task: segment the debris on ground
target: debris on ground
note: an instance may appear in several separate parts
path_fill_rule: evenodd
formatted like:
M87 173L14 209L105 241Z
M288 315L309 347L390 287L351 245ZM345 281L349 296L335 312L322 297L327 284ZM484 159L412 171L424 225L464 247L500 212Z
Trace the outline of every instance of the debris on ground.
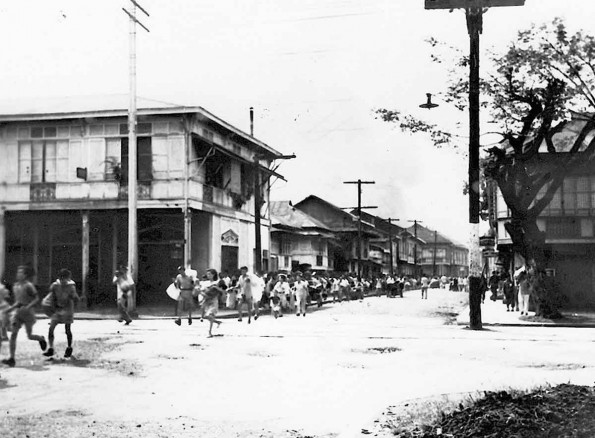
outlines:
M400 438L443 438L447 437L466 438L478 437L489 438L580 438L595 437L595 388L591 387L566 384L542 388L526 393L510 391L486 392L484 397L474 401L466 406L461 403L458 408L448 414L444 413L432 424L416 424L400 425L399 414L395 412L390 424L393 435Z

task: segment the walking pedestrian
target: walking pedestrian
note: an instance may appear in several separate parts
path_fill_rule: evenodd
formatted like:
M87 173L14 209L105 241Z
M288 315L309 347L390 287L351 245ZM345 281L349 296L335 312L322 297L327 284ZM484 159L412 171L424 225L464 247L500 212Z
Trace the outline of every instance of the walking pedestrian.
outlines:
M71 357L73 350L72 346L73 340L73 336L71 330L71 326L74 320L74 304L79 301L79 297L76 291L76 286L72 278L71 272L67 269L60 269L58 279L50 285L49 292L49 298L53 303L53 313L50 318L50 325L48 335L49 348L43 355L51 358L54 354L54 330L58 324L64 324L67 341L67 347L64 354L65 359Z
M186 269L182 266L178 266L178 274L174 282L175 286L180 290L176 311L174 323L179 326L181 325L181 315L187 308L188 316L188 325L192 325L192 314L194 305L193 294L195 283L194 278L186 273Z
M244 266L240 268L240 276L238 280L238 286L239 290L238 295L238 302L237 306L238 314L238 321L242 322L243 316L243 306L246 305L248 309L248 324L250 324L253 311L252 279L248 272L248 268Z
M427 299L428 290L429 284L429 278L424 275L423 275L420 282L421 282L421 298L423 299Z
M301 315L306 316L306 311L307 299L309 292L309 286L307 281L303 279L302 273L298 271L296 274L296 280L294 283L294 289L296 297L296 304L297 308L296 317Z
M279 315L281 318L283 315L282 311L287 309L289 304L289 297L291 294L291 290L287 281L287 277L282 274L278 276L278 280L273 289L273 294L275 294L279 297L280 301L281 311Z
M519 298L521 313L521 315L528 315L529 308L530 292L530 279L528 271L525 269L524 271L520 272L517 279L519 294Z
M514 290L514 285L509 276L507 274L502 283L502 287L504 298L504 302L506 305L508 311L514 311L515 302L514 295L515 295Z
M30 280L32 276L30 270L25 266L18 266L16 281L13 286L14 302L7 310L10 314L10 325L12 330L9 342L9 358L2 360L2 363L11 367L15 367L15 356L17 339L20 329L24 324L29 341L30 339L38 342L42 351L46 351L47 343L43 336L33 334L32 330L36 320L34 312L34 307L39 301L39 295L37 290Z
M117 286L117 303L119 315L118 318L118 322L125 321L125 325L129 325L132 321L127 309L129 294L131 294L134 283L131 277L128 273L127 267L121 265L120 268L116 271L112 282Z

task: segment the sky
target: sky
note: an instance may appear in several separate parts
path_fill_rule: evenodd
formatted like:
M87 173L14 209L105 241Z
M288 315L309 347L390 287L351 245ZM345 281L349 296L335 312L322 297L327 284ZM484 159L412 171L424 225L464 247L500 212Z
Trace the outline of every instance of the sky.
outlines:
M448 127L467 123L467 114L456 112L438 98L445 89L447 73L442 65L430 62L431 48L426 41L430 36L467 52L469 43L463 11L424 10L424 0L140 0L150 16L138 16L151 32L137 31L137 95L172 103L200 106L249 133L249 107L255 108L254 136L284 154L296 153L297 159L282 161L279 171L288 181L277 180L272 186L271 199L298 202L312 193L341 207L357 206L357 187L343 183L359 179L376 183L363 186L362 205L379 207L367 213L401 220L396 224L407 227L413 219L464 244L468 238L468 200L462 193L468 165L464 149L436 149L426 136L403 133L397 128L374 118L375 108L397 109ZM130 8L130 0L0 0L0 39L5 42L1 50L3 62L0 71L0 99L8 100L66 96L116 94L128 93L129 25L122 7ZM595 14L595 2L584 0L526 0L524 7L492 7L485 15L481 43L483 59L487 48L503 50L519 30L563 16L571 30L588 29ZM439 107L430 111L418 108L426 99L426 93L435 94Z

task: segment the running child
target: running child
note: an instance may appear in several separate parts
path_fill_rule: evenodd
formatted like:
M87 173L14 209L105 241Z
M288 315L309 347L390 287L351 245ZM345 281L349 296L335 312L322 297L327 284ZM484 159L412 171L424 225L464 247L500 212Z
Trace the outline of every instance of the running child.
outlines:
M58 279L50 285L49 292L51 295L50 300L53 300L54 312L50 318L50 324L48 336L49 348L43 355L51 358L54 354L54 330L58 324L64 324L67 341L67 347L64 354L65 359L71 357L73 351L72 346L73 338L71 330L71 324L73 323L74 307L75 302L79 302L79 297L76 291L76 287L75 283L71 278L71 272L67 269L60 269Z
M12 331L9 342L9 359L2 359L2 363L11 367L15 367L15 357L17 337L21 327L24 325L27 333L28 339L39 342L41 350L45 351L47 347L47 343L44 337L32 333L33 326L36 321L34 310L35 305L40 301L37 289L29 280L27 273L28 268L25 266L19 266L17 270L17 281L13 284L14 304L7 309L10 314L10 323Z
M206 273L207 280L201 283L201 294L204 298L203 308L204 310L204 317L210 321L208 337L213 337L212 332L213 324L217 324L217 328L222 323L214 317L217 315L220 296L222 296L227 286L226 286L224 281L219 279L217 271L214 269L208 269Z

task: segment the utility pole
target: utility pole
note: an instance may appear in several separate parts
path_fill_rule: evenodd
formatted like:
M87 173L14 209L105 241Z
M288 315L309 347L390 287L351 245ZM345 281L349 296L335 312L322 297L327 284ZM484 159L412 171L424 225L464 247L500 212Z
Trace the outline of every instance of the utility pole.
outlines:
M434 239L433 258L433 276L436 276L436 259L437 241L437 232L435 229L434 234Z
M418 254L417 256L418 250L417 233L418 227L418 223L423 223L423 221L415 219L413 220L408 220L408 222L414 223L414 235L415 239L414 246L414 270L416 279L421 276L420 275L420 270L418 267Z
M395 221L397 222L401 220L400 219L388 218L386 220L389 224L389 247L390 259L389 272L392 277L394 274L394 268L393 264L394 256L393 252L392 235L392 222ZM397 254L397 258L398 260L398 252ZM398 265L398 261L397 260L397 265Z
M254 207L255 229L255 243L254 266L254 272L259 275L262 274L262 251L261 228L261 212L262 204L261 191L260 162L261 154L255 153L253 158L254 164ZM250 106L250 133L251 137L254 137L254 108ZM296 158L295 153L290 155L279 155L274 157L275 160L280 159L284 160Z
M466 12L466 22L470 41L469 76L469 161L468 169L469 183L469 217L470 229L469 276L470 329L475 330L482 330L480 288L482 271L479 244L479 197L480 193L479 172L480 122L479 79L479 51L480 35L483 29L483 15L485 8L500 6L520 6L524 5L525 0L425 0L425 9L445 9L464 8Z
M128 123L128 241L128 270L135 283L138 283L138 237L137 214L137 141L136 130L137 118L136 95L136 23L148 32L150 31L136 18L136 12L137 8L143 12L148 18L148 12L144 9L134 0L130 0L132 4L132 12L122 8L129 18L129 100ZM136 291L134 288L131 299L128 302L128 310L135 312L136 308Z
M253 159L254 161L254 206L255 230L255 243L254 266L254 272L258 275L260 275L262 270L262 252L261 229L261 211L262 203L260 190L261 186L260 182L259 161L259 155L255 154ZM252 138L254 135L254 108L250 106L250 134Z
M358 204L357 208L358 222L357 252L357 267L358 279L361 279L361 266L362 256L361 251L362 247L361 242L362 237L361 236L362 232L361 219L361 212L362 208L361 203L361 196L362 192L361 185L364 184L375 184L375 181L362 181L360 178L356 181L348 181L343 184L357 184L358 188ZM374 207L366 207L369 208L376 208Z

